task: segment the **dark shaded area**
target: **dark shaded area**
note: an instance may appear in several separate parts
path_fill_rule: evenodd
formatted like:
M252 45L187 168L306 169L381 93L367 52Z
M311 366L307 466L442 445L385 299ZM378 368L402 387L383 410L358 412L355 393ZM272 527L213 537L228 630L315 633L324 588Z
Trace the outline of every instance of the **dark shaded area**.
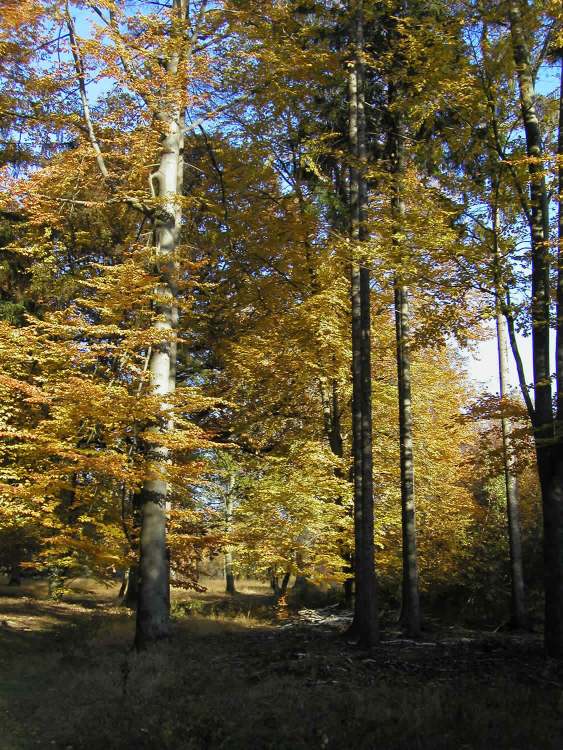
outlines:
M142 655L131 651L135 623L129 612L109 604L106 598L55 603L26 596L13 597L6 587L0 597L0 705L2 709L2 748L17 750L42 747L88 750L143 748L185 749L224 748L269 748L293 750L303 748L451 749L560 748L563 741L563 670L544 658L539 635L507 635L433 625L419 642L406 640L387 623L382 644L368 652L353 648L335 628L287 619L273 625L253 618L268 611L263 597L256 597L257 611L226 610L203 616L177 604L173 639Z

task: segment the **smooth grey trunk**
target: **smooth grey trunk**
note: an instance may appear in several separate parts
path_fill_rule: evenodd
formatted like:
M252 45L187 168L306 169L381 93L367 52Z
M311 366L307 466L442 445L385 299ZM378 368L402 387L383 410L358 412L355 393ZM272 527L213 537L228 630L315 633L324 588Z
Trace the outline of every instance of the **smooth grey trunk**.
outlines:
M158 431L165 432L172 427L168 411L169 396L175 391L175 370L176 352L175 331L178 320L175 281L175 253L179 238L181 219L181 208L178 199L182 186L183 140L183 114L178 101L183 93L175 89L180 56L174 51L165 63L168 82L168 88L162 92L162 109L156 114L156 121L162 129L160 158L158 169L151 177L151 189L160 202L154 223L158 269L160 280L157 286L155 307L158 315L153 327L162 335L163 342L159 345L153 345L149 363L151 390L162 399L162 421ZM170 634L170 565L166 531L169 487L166 478L166 465L169 460L169 449L158 445L150 449L150 476L145 480L141 492L141 521L138 600L135 645L140 650ZM175 0L175 10L182 12L185 4L181 1Z
M508 8L513 52L519 87L521 109L526 141L530 182L530 226L532 258L532 349L534 388L534 434L538 471L542 495L545 604L545 648L549 656L563 659L563 461L561 439L555 426L552 403L552 389L549 357L550 315L549 201L545 184L541 132L535 104L534 73L522 14L528 10L527 0L510 0ZM557 310L557 326L559 331L561 309Z
M360 248L366 237L367 187L364 172L367 160L365 118L363 48L363 3L359 0L353 6L352 20L353 58L350 64L348 77L350 166L350 235L354 256L351 263L352 353L353 402L352 407L353 439L355 555L354 559L355 597L354 619L351 630L361 645L368 648L377 643L379 637L377 609L374 551L374 524L372 454L370 302L370 273Z
M503 413L501 423L505 485L511 573L511 623L514 627L522 629L526 628L528 624L525 584L524 580L521 535L519 519L519 500L518 485L514 467L515 459L511 442L512 427L510 421ZM508 348L504 317L500 311L500 306L497 304L496 322L499 376L499 387L501 403L507 395L509 379Z

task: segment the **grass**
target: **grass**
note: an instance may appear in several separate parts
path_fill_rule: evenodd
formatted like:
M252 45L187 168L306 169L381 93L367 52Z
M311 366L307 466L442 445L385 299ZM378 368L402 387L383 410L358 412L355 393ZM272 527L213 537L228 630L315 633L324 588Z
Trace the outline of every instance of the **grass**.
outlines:
M61 748L67 750L169 750L238 749L307 750L317 748L375 750L547 750L563 747L563 693L561 668L543 659L538 637L513 637L447 629L427 634L422 645L405 642L394 633L372 653L359 652L334 632L316 626L280 627L272 613L269 589L249 582L238 596L226 598L214 584L206 594L192 595L176 591L174 638L139 656L130 650L134 627L133 616L115 606L115 591L79 580L64 603L50 603L40 585L27 586L15 596L13 589L0 588L0 749Z

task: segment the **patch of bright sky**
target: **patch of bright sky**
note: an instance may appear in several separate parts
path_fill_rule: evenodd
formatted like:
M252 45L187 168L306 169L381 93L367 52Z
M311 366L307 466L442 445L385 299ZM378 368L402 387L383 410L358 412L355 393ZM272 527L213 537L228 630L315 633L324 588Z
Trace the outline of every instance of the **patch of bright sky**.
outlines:
M479 343L472 352L463 352L467 371L472 382L480 390L495 393L499 393L499 373L496 328L493 320L486 326L491 338ZM531 339L517 334L518 343L525 371L527 383L532 384L532 358ZM512 388L518 388L518 381L516 369L512 355L509 350L509 381Z

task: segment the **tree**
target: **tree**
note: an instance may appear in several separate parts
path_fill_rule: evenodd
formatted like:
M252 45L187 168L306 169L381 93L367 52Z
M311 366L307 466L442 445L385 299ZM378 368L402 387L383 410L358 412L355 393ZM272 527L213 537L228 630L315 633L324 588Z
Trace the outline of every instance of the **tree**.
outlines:
M371 647L379 640L378 628L373 534L374 530L372 448L371 349L370 273L368 264L362 252L362 244L367 239L366 228L367 186L364 171L366 167L365 78L363 55L364 37L363 3L359 1L351 5L351 20L352 58L349 64L348 99L349 107L349 135L351 159L349 192L350 196L350 237L353 256L351 264L352 350L353 395L352 400L355 545L354 558L355 596L354 620L352 630L362 646Z
M531 303L534 398L533 422L544 515L545 633L545 643L548 654L563 659L563 456L560 431L557 426L557 414L553 413L551 371L549 359L550 325L550 277L549 203L542 162L544 156L539 122L535 106L534 73L530 59L529 46L523 18L528 3L514 0L508 7L512 47L519 89L522 121L525 133L528 162L530 200L531 274ZM563 344L560 328L563 323L559 305L556 312L557 345ZM560 365L563 356L557 352L556 364ZM558 375L556 385L561 382Z

